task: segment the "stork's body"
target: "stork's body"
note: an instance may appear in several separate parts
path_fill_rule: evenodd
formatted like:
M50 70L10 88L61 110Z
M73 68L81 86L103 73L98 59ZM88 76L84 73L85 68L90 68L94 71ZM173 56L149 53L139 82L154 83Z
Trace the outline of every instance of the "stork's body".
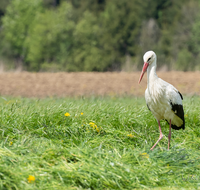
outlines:
M185 128L184 113L182 103L182 96L178 90L172 85L164 81L157 76L156 71L156 55L153 51L149 51L147 52L146 52L143 58L144 60L144 64L142 72L140 77L139 82L141 81L144 74L147 70L147 88L145 92L145 97L147 105L147 106L157 120L159 125L160 135L159 139L158 140L151 149L152 150L163 137L163 136L160 125L160 120L164 119L167 120L170 126L169 131L168 140L169 138L168 144L168 148L169 150L171 135L171 127L174 129L178 130L182 128L183 129Z

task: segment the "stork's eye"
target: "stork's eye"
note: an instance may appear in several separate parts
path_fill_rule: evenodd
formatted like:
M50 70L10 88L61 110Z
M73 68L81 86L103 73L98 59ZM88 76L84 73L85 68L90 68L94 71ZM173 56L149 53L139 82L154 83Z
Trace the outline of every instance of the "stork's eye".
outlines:
M147 60L147 62L150 61L151 57Z

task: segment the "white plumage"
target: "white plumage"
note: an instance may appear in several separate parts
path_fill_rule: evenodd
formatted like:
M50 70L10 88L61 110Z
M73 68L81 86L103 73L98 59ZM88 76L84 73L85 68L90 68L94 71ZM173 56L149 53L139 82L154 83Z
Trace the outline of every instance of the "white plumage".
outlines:
M157 120L159 125L160 135L159 139L158 140L151 149L152 150L163 137L163 136L160 125L160 120L164 119L167 120L170 126L169 131L168 140L169 138L168 144L168 148L169 150L171 135L171 127L174 129L178 130L182 128L183 129L185 128L184 113L182 103L182 96L178 90L172 85L164 81L157 76L156 71L156 63L157 59L156 55L153 51L149 51L145 53L143 57L144 63L143 69L140 77L139 82L140 83L145 72L147 71L147 88L145 92L145 97L147 105L150 110L154 116Z

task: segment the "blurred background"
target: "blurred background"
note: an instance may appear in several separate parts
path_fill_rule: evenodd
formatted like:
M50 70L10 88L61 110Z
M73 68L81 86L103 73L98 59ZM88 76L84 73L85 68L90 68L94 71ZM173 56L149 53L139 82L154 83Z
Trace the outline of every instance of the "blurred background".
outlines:
M158 69L166 71L172 70L189 71L200 70L200 5L199 0L129 0L24 0L0 0L0 70L7 71L13 70L38 72L44 71L48 72L65 71L137 71L141 69L143 62L142 57L145 52L149 50L155 51L158 57Z

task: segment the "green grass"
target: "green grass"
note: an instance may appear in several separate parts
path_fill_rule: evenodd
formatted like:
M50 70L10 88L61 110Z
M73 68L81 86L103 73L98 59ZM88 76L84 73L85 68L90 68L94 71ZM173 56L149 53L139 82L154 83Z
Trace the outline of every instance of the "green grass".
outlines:
M168 189L191 188L195 189L200 188L200 97L185 97L184 101L184 105L186 124L186 130L172 130L171 150L167 150L168 125L165 121L161 122L164 137L153 151L150 151L151 146L156 142L159 136L158 124L149 110L147 109L144 98L132 98L128 97L122 98L76 98L72 99L68 98L36 99L14 98L1 97L0 102L1 106L0 121L0 189L69 189L138 189L161 188ZM28 182L29 175L34 176L35 180ZM71 114L67 118L64 114L67 112ZM91 122L95 123L95 125L89 124Z

